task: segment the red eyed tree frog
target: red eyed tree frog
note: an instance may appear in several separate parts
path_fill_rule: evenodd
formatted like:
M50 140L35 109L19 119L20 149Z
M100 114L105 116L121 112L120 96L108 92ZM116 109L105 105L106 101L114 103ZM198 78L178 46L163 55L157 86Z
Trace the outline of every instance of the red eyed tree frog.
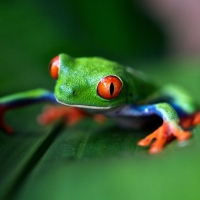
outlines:
M197 105L193 102L192 98L183 91L177 87L168 85L161 88L155 85L142 73L133 69L105 59L96 57L88 58L73 58L66 54L60 54L51 61L49 69L51 76L56 79L56 84L54 93L42 89L38 89L26 92L19 93L5 97L0 98L0 126L8 132L12 132L11 128L6 125L4 121L4 115L7 110L32 103L44 101L56 102L70 107L79 108L90 113L99 113L116 120L125 127L139 128L145 126L145 122L150 122L156 116L162 120L161 124L155 131L137 143L141 146L150 146L149 153L157 153L161 151L166 143L173 138L177 138L179 142L189 139L192 134L187 129L200 123L200 113ZM73 113L77 112L77 109L72 109L72 111L67 113L69 118L74 116ZM82 111L75 115L77 119L81 119ZM79 121L75 119L74 121Z

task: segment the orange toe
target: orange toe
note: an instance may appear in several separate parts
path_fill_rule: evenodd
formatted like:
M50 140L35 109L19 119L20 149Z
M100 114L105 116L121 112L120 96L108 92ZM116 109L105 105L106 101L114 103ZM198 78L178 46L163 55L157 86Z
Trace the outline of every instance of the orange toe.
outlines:
M180 124L183 128L187 129L197 125L200 124L200 112L197 112L193 114L182 118L180 120Z
M143 139L138 142L138 145L141 146L150 146L149 153L153 154L158 153L163 149L166 143L170 141L173 137L175 137L180 141L186 140L190 138L191 137L191 133L189 131L185 131L180 128L175 122L164 122L159 128L149 135ZM156 141L153 141L154 140Z
M79 121L86 115L85 112L84 112L79 109L73 107L61 106L49 106L44 109L44 110L38 117L38 122L41 124L49 124L59 119L64 119L68 125L72 125L77 123Z
M196 112L198 113L195 113L193 121L193 125L197 125L200 124L200 112Z

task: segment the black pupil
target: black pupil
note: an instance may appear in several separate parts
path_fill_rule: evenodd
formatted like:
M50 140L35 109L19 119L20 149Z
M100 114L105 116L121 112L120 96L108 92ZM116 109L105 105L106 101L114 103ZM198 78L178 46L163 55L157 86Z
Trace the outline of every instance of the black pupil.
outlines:
M110 95L112 96L114 92L114 86L113 81L110 85Z

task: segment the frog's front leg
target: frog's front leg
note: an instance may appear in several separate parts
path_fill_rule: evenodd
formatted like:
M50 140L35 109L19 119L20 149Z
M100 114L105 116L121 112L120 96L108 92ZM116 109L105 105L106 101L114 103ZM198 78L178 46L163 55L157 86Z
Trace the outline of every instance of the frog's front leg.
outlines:
M191 137L191 133L189 131L185 131L178 125L179 121L179 117L177 113L174 108L167 103L157 103L159 104L140 106L129 106L129 108L126 107L124 110L122 110L121 114L129 116L135 116L135 114L139 116L149 116L155 114L162 118L163 122L161 126L156 130L152 133L143 139L138 142L139 147L140 146L150 146L149 152L152 153L157 153L161 151L166 143L172 139L173 137L177 137L178 141L182 141L186 140Z
M53 93L43 89L36 89L30 91L13 94L5 97L0 98L0 127L8 133L12 134L13 132L13 130L6 124L4 119L5 113L9 110L24 106L32 104L39 102L51 102L56 103L56 100Z

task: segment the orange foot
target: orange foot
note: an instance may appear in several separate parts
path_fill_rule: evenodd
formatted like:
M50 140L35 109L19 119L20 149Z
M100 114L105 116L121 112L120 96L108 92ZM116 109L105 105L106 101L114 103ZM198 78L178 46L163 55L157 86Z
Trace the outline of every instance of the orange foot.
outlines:
M58 119L64 119L67 125L73 125L80 121L85 117L93 117L97 122L101 122L100 123L105 121L105 117L104 117L101 115L90 115L79 109L78 108L70 107L60 105L58 106L51 106L45 107L44 111L38 116L38 122L41 124L46 125L44 124L49 124L57 120Z
M141 146L148 146L150 145L149 153L154 154L159 152L163 150L164 145L174 137L175 137L179 140L177 141L183 141L188 139L191 137L191 133L188 131L184 131L174 122L163 122L163 124L156 130L154 132L138 142L138 145ZM152 143L150 143L154 140L156 140Z
M13 134L13 132L12 128L7 125L4 120L3 117L0 116L0 128L2 129L9 134Z
M198 112L194 113L194 114L180 119L180 124L183 128L188 129L186 128L190 128L199 124L200 124L200 112Z
M2 129L9 134L13 134L13 130L5 123L4 118L4 117L6 110L3 106L0 106L0 128Z

